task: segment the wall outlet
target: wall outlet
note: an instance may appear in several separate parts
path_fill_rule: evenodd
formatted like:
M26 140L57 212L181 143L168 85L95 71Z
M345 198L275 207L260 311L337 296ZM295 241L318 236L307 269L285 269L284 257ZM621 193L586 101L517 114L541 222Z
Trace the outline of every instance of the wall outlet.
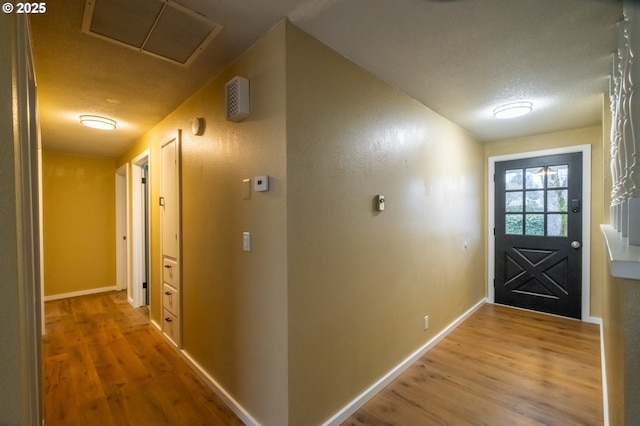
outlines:
M429 316L427 315L428 316L424 316L424 330L427 330L429 326Z

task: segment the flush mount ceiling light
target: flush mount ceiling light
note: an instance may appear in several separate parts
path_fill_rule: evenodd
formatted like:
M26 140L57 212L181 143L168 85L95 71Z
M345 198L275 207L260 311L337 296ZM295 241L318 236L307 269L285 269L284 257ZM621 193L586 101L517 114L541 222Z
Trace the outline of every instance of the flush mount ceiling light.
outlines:
M532 102L524 101L526 102L515 102L506 104L498 107L493 110L494 117L501 119L518 117L530 113L532 110Z
M97 129L106 130L114 130L116 127L116 121L105 117L93 115L80 115L80 122L85 126Z

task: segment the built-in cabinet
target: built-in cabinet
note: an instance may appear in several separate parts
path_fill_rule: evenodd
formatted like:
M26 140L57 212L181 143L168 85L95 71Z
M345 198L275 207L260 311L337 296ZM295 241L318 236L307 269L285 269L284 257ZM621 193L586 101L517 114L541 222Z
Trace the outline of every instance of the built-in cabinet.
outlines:
M160 193L161 239L162 266L162 331L176 346L181 347L181 274L180 201L180 139L178 133L177 137L161 145Z

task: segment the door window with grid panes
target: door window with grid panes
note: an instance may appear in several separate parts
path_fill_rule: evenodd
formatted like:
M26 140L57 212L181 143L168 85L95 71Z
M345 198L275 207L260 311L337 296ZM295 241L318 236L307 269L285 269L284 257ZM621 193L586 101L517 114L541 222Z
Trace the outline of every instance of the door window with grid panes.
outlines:
M568 210L568 165L559 165L505 170L505 234L512 235L543 236L555 236L566 237L568 233L568 223L569 219Z

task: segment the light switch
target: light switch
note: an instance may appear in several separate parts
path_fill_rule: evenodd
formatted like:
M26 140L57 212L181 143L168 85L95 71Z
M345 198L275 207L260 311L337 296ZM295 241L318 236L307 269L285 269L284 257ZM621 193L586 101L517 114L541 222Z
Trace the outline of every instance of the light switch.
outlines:
M251 250L251 234L248 232L243 232L243 250L246 252L250 252Z
M250 200L251 198L251 179L243 179L242 187L243 193L243 200Z

